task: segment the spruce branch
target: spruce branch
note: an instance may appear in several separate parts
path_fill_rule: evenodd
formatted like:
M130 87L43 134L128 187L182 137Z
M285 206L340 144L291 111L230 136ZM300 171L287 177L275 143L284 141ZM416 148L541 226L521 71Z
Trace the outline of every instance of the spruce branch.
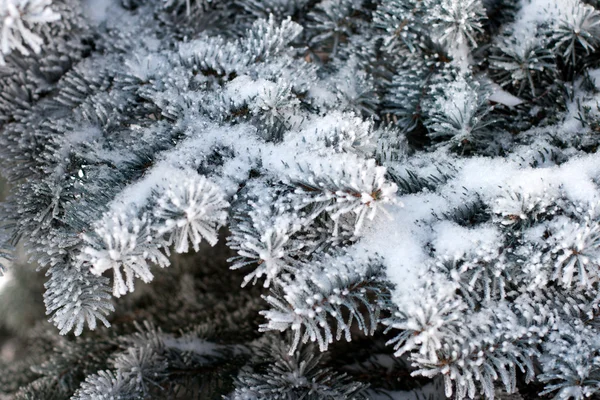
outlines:
M381 310L388 306L388 284L383 273L381 264L377 258L369 259L356 259L346 256L336 258L328 257L318 262L300 269L296 275L283 285L281 290L265 297L265 299L274 309L262 312L269 322L261 326L262 331L274 330L283 331L291 329L294 335L293 343L290 350L290 355L295 352L299 343L317 342L321 351L325 351L334 339L330 321L335 321L337 326L335 340L340 340L343 335L347 341L351 340L352 323L356 322L358 329L367 335L372 335L377 327Z
M224 225L227 214L225 210L229 204L225 201L223 192L214 184L201 176L195 176L175 185L171 185L167 190L158 200L156 214L160 220L164 220L164 224L155 228L160 235L169 234L168 242L174 244L176 253L183 253L188 252L191 241L193 248L196 253L203 238L213 247L218 240L217 233L219 228Z
M113 270L113 296L118 297L134 290L134 278L139 277L145 282L150 282L154 276L150 271L150 263L154 263L162 267L170 265L168 259L160 248L165 246L152 243L152 232L148 217L142 214L141 218L123 213L106 215L96 228L93 234L84 236L88 245L83 251L81 256L82 262L89 262L91 272L96 275L100 275L109 270ZM123 279L121 267L125 276L126 280Z
M235 381L235 392L228 398L232 400L253 399L290 399L294 398L313 399L335 399L340 398L356 400L366 399L365 385L351 380L346 374L342 374L321 366L323 355L314 355L314 349L312 345L303 345L290 354L287 350L287 343L276 339L258 345L258 356L262 358L263 363L267 360L271 361L264 371L247 369L242 371Z
M9 55L14 49L25 55L29 55L30 48L35 53L39 53L45 40L32 30L37 25L50 23L60 19L60 15L51 8L52 0L6 0L0 6L0 18L1 22L0 27L1 34L0 35L0 65L5 65L5 60L3 55Z

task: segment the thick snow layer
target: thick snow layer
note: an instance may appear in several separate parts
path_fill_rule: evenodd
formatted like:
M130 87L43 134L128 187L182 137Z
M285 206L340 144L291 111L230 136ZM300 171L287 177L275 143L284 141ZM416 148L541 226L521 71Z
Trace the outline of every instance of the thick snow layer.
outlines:
M519 11L514 23L513 28L516 36L526 37L534 35L539 25L543 23L547 24L557 21L560 17L567 15L579 2L578 0L523 0L521 9Z
M493 246L498 238L497 229L490 227L468 229L447 221L439 223L437 216L464 203L466 199L463 193L477 194L485 203L492 204L513 191L536 198L548 195L555 196L561 193L572 201L587 204L596 202L600 197L597 184L592 180L600 174L600 155L593 154L576 158L562 165L549 168L523 168L518 163L502 159L474 158L454 164L459 167L458 173L435 193L423 193L399 197L403 207L392 205L386 206L392 220L382 213L369 225L357 246L365 251L373 251L383 256L387 261L389 277L396 286L396 300L400 305L413 297L430 258L426 251L427 245L433 245L439 255L453 256L483 245Z

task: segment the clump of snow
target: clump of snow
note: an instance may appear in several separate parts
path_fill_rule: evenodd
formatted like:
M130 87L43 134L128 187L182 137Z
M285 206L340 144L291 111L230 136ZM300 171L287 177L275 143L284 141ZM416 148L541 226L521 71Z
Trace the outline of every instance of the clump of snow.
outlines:
M514 107L518 105L523 103L523 100L505 91L498 85L492 85L493 92L488 99L489 101L505 105L509 107Z
M96 24L99 25L105 22L110 19L114 19L114 17L123 14L122 10L119 6L119 2L116 0L83 0L83 9L87 17Z
M507 193L517 192L534 202L538 199L556 199L562 196L576 202L591 203L600 198L598 187L593 178L600 174L600 156L593 154L574 159L562 165L549 168L524 168L517 163L503 159L473 158L455 163L458 173L434 193L423 192L398 197L403 207L392 205L387 207L391 220L382 215L377 217L365 231L357 246L361 249L374 251L384 257L388 266L388 275L396 286L395 299L400 305L414 297L432 259L427 250L428 244L432 244L438 254L465 253L468 249L482 245L494 246L499 236L496 228L486 226L476 229L464 228L448 221L438 222L437 216L465 203L465 194L475 195L500 213L521 213L521 203L510 205L506 199Z
M580 4L579 0L523 0L521 3L522 5L516 17L512 27L515 36L524 37L529 37L534 36L539 26L543 24L552 24L557 22L561 16L567 15L572 9Z

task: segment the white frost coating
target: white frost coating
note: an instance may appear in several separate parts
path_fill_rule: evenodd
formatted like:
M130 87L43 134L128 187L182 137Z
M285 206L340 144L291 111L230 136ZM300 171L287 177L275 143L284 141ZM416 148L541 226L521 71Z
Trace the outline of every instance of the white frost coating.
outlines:
M522 37L526 37L533 36L540 24L556 22L563 13L579 4L579 0L524 0L513 25L515 36Z
M4 0L0 2L0 65L6 63L2 55L9 55L14 49L25 55L29 55L29 49L36 53L40 53L44 40L31 30L35 25L44 24L56 21L60 19L60 15L51 10L52 0Z
M592 28L589 20L578 18L587 13L596 13L592 7L577 0L524 0L514 22L509 27L514 37L523 38L532 38L536 36L540 30L540 26L550 27L544 29L556 30L560 24L566 22L574 25L577 19L584 21L584 26L577 27L582 31ZM518 41L517 45L526 46L527 40Z
M396 286L395 297L397 304L411 304L416 295L415 291L421 284L421 277L427 272L426 267L432 261L424 250L427 243L433 242L440 252L450 252L450 256L457 252L465 252L471 248L477 248L481 243L493 245L496 237L496 229L486 228L475 231L451 225L449 223L439 224L436 217L465 202L464 191L478 193L485 202L492 204L512 190L535 197L557 196L559 187L564 195L572 201L585 203L596 202L600 197L598 189L592 178L600 174L600 154L591 154L572 160L558 167L546 168L521 168L517 162L512 162L501 159L473 158L460 163L455 163L459 170L456 176L448 181L441 189L443 196L436 193L424 193L398 197L405 207L387 207L393 219L389 220L382 215L378 216L369 226L357 246L365 251L375 252L386 259L389 277Z
M440 30L439 36L439 40L444 42L452 46L458 45L459 48L463 45L477 46L475 38L476 34L483 31L481 20L485 18L485 11L480 0L443 0L431 11L431 18L435 21L432 26Z
M353 114L336 112L326 116L303 118L296 128L288 133L289 140L276 144L265 142L258 137L255 128L247 124L225 127L200 119L189 120L185 138L172 150L161 153L160 157L141 179L126 187L108 206L105 219L115 215L138 215L156 195L160 196L158 211L148 217L167 221L153 228L153 235L170 235L170 243L175 243L175 252L189 251L189 242L197 250L202 237L214 246L217 240L217 229L225 223L226 198L235 194L242 182L247 179L251 169L259 165L275 177L286 181L303 180L306 176L301 170L312 172L311 183L327 188L313 198L314 202L326 204L325 209L337 226L340 217L349 214L355 219L354 233L358 235L380 214L387 222L391 219L387 212L400 206L395 197L396 186L386 181L384 167L375 165L374 160L365 160L357 154L371 154L375 147L371 123L362 121ZM286 266L281 260L280 246L284 243L288 228L274 227L266 232L260 244L247 243L243 255L255 255L263 262L254 275L248 275L246 281L262 276L268 277L265 285ZM189 182L203 179L195 172L204 156L208 156L216 148L228 148L235 157L227 158L215 173L207 176L211 183L203 181L214 195L206 205L198 198L191 210L183 206L182 196L200 195L200 191L190 192ZM224 96L234 104L242 104L242 100L258 97L268 89L277 90L275 86L242 75L225 87ZM112 256L101 262L108 253L98 254L98 247L90 246L84 251L94 257L94 273L100 274L108 269L118 269L123 260ZM115 281L115 293L124 294L127 289L132 290L132 277L136 275L147 281L153 278L144 264L138 271L125 269L129 280L127 286ZM322 162L323 158L316 158L315 153L327 158L328 162ZM173 203L173 198L179 198L180 205ZM147 70L137 69L143 77ZM97 226L103 226L103 221L98 221Z
M358 236L367 219L372 221L379 211L385 213L384 206L394 202L394 194L397 189L395 184L386 182L384 167L376 166L375 160L362 160L353 155L342 154L329 157L327 161L306 158L304 162L300 163L298 168L292 170L288 173L290 181L303 182L307 170L313 175L306 181L306 185L316 188L316 194L312 196L312 201L329 204L324 208L330 214L336 225L333 235L337 234L338 221L341 216L350 213L356 214L355 232ZM306 193L299 188L296 193Z
M191 242L194 250L198 251L202 239L207 240L213 247L217 242L217 236L218 228L224 225L227 214L224 209L230 205L225 201L223 192L215 185L202 176L193 176L175 184L170 185L164 195L158 199L158 213L160 217L165 219L165 224L158 229L159 234L171 233L170 242L174 243L176 253L186 253L189 249L189 242Z
M332 148L339 152L356 152L362 155L367 155L373 152L376 147L376 140L373 134L373 122L364 120L353 113L347 113L334 111L321 117L309 119L303 123L297 132L293 132L286 140L286 147L291 148L295 146L299 149L306 153L318 154L324 156L330 156ZM329 144L329 147L325 147L325 143Z
M154 276L150 271L150 263L155 263L163 267L168 265L168 259L155 247L146 245L151 239L149 227L145 218L140 219L131 215L121 214L109 215L96 227L95 232L101 243L95 247L88 246L82 255L82 261L88 261L91 266L90 271L96 275L101 275L108 270L113 270L114 274L113 296L118 297L134 290L134 278L139 277L145 282L150 282ZM89 242L93 242L94 238L84 237ZM125 275L124 281L121 269Z
M600 226L598 222L598 203L594 204L582 204L582 208L589 207L588 212L582 217L583 222L576 223L565 218L558 218L552 223L557 233L550 241L552 248L552 253L558 254L556 259L553 279L560 281L566 287L572 286L577 279L582 286L590 287L600 279L598 272L600 265Z
M331 116L325 116L314 119L308 119L295 131L289 133L292 140L279 144L266 143L256 137L255 128L246 124L224 127L202 120L194 121L194 127L189 129L187 137L172 150L162 153L161 157L142 179L125 188L108 207L115 211L127 209L138 209L144 206L155 190L162 193L170 183L174 181L174 176L180 176L180 171L186 169L194 169L202 155L207 155L216 145L232 149L237 157L227 160L221 168L222 176L215 176L215 182L229 196L237 191L239 183L246 178L249 170L254 166L260 164L274 175L289 175L295 171L295 166L303 164L314 164L319 160L314 157L315 150L324 155L331 152L331 148L325 148L324 141L319 132L326 131L338 119L346 119L348 124L341 124L341 130L335 134L342 138L340 145L344 149L360 140L364 141L366 148L372 149L375 145L369 143L371 123L358 124L353 114L335 114ZM335 155L337 162L356 163L358 158L350 154ZM235 89L230 95L255 95L256 91L250 86L239 90ZM373 178L380 184L385 169L375 166ZM308 142L320 143L314 147L300 148L308 135L316 135L315 139L309 138ZM314 165L318 169L323 169L322 165ZM363 199L363 203L369 203L368 199ZM251 81L242 80L247 83Z
M258 142L248 134L248 127L243 125L236 127L225 128L203 121L197 121L197 125L187 138L182 141L176 148L162 154L160 159L147 173L144 178L128 186L119 195L111 204L109 208L115 211L129 209L134 210L143 207L152 195L153 191L163 193L170 184L182 178L182 170L193 170L201 155L209 153L211 148L218 144L239 149L242 157L246 153L249 159L259 151ZM233 180L219 186L227 193L231 193L237 189L237 182ZM232 167L236 174L243 174L243 171ZM250 168L251 162L243 164L246 170Z
M476 398L479 385L488 399L493 397L495 381L502 381L509 393L514 389L514 365L529 369L529 360L546 345L544 335L563 318L561 307L548 306L547 290L596 288L600 279L600 216L585 213L599 201L600 165L597 149L600 118L592 81L575 77L570 99L558 98L565 50L578 31L571 26L595 27L598 20L563 22L581 0L521 0L528 14L520 13L513 27L496 35L496 21L490 20L494 38L483 33L487 0L394 0L399 17L408 4L409 18L385 29L407 40L383 46L375 30L350 29L340 60L332 53L325 64L316 62L330 46L285 49L301 29L288 20L278 28L274 19L255 23L249 34L217 36L220 24L198 33L192 41L177 46L176 40L188 40L144 25L117 35L119 22L109 14L122 0L85 0L92 20L114 40L50 87L50 96L22 111L9 127L37 128L39 108L53 103L55 88L59 101L40 122L43 152L29 153L42 174L52 170L57 181L44 178L34 187L23 186L19 226L42 233L31 235L51 269L46 306L61 330L80 333L86 320L91 328L111 310L106 275L114 276L113 296L119 297L134 289L135 280L152 281L152 268L168 266L168 252L199 251L202 240L215 246L221 226L227 226L232 268L248 268L244 283L260 281L274 290L264 297L272 307L261 329L294 332L292 354L298 342L317 342L323 352L333 340L352 339L358 329L371 335L381 322L400 337L391 341L399 358L409 352L417 375L444 375L447 396ZM165 337L163 347L197 360L220 353L215 344L197 338L204 333L204 323L186 338ZM60 237L43 238L36 195L53 202L49 233ZM537 42L527 53L512 52L512 40L502 41L510 53L493 41L518 34L517 51L530 33ZM149 3L129 13L129 21L164 21L156 14L139 20ZM390 82L379 81L378 59L391 62ZM367 17L356 0L357 13L342 17L343 28ZM335 5L354 2L326 0L329 19L338 14ZM311 16L304 42L321 28ZM17 152L38 142L16 137ZM290 383L308 383L305 374L291 374ZM474 54L480 38L492 47ZM412 28L423 41L411 49ZM492 69L482 55L502 61ZM600 79L600 71L589 71L589 79ZM133 8L140 2L127 0L122 5ZM184 278L185 293L194 292ZM75 105L76 120L67 118Z

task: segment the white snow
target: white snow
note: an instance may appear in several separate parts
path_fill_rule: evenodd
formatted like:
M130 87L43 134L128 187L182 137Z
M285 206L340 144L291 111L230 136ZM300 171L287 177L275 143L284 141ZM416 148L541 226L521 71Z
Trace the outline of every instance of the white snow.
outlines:
M118 6L118 0L83 0L82 5L85 15L93 22L98 25L111 19L113 19L118 16L124 14L122 9Z
M512 26L515 36L522 37L527 37L534 36L537 31L538 26L543 23L551 23L556 22L559 18L572 10L580 2L577 0L524 0L521 2L522 6L518 13Z
M558 195L558 188L571 200L586 203L597 201L600 196L597 185L591 179L600 174L600 154L591 154L574 159L558 167L546 168L523 168L516 162L511 162L504 159L474 158L454 163L460 172L436 193L423 193L398 197L404 206L390 205L386 207L392 218L391 222L381 214L369 225L357 246L364 251L373 251L384 257L387 261L389 278L396 285L395 300L400 304L410 300L415 294L414 290L420 286L420 276L424 273L429 258L424 249L427 243L431 243L438 253L451 255L464 252L478 245L494 246L498 237L497 229L490 227L485 227L475 230L464 228L449 222L438 223L434 213L440 215L449 210L460 205L465 201L464 192L478 193L484 202L491 204L511 190L524 194L530 194L534 197L543 195L549 191Z
M41 24L47 24L58 20L62 17L52 9L52 0L33 0L29 1L15 0L2 0L0 3L0 66L5 63L3 55L10 54L14 49L25 55L31 54L29 50L39 53L44 42L43 38L34 33L31 29L34 25Z
M505 105L511 107L513 107L523 103L523 100L505 91L498 85L494 83L493 87L494 91L493 92L488 99L490 101Z

